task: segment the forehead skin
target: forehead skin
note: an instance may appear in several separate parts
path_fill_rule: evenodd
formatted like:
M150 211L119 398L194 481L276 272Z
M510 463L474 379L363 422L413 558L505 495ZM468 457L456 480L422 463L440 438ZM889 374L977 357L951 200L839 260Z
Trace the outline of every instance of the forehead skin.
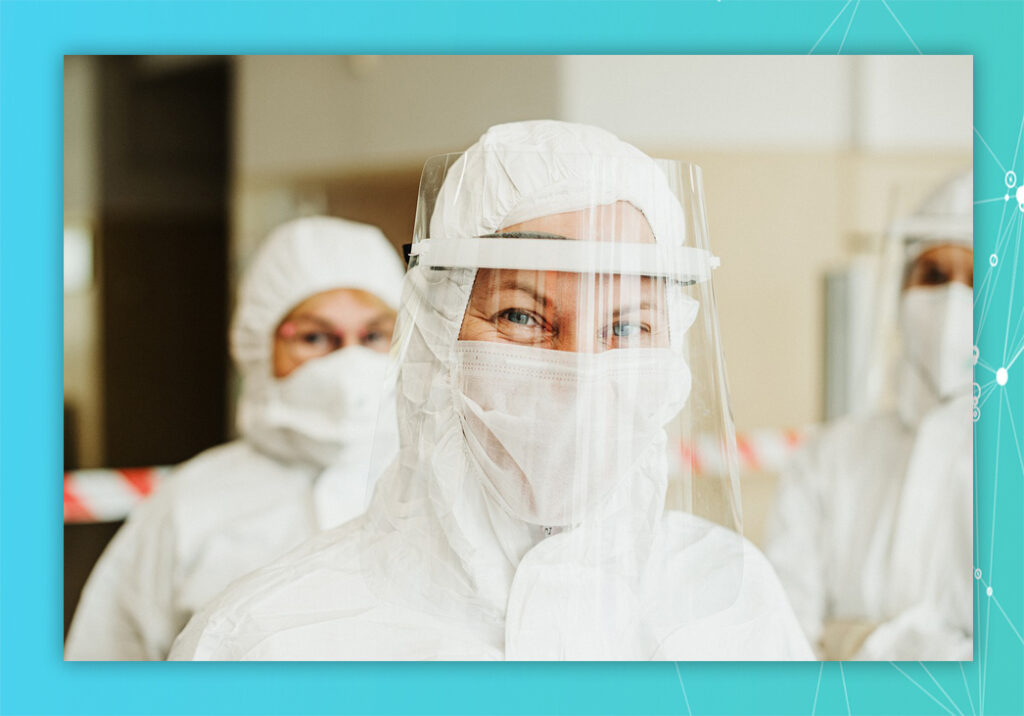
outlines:
M383 314L394 314L391 308L382 300L373 294L360 289L339 288L318 293L306 299L293 308L281 323L300 317L314 318L329 324L336 329L343 330L347 327L360 326L379 317Z
M556 235L570 239L597 241L616 241L636 243L655 243L655 237L645 216L630 203L623 201L587 209L540 217L501 228L498 233L533 232Z

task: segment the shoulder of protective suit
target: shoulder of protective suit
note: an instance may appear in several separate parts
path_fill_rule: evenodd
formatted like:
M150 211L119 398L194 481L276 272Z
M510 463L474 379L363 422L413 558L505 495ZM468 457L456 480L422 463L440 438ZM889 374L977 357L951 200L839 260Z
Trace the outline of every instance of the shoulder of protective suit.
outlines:
M284 506L297 505L310 490L315 473L309 468L285 465L261 453L243 441L235 441L209 449L176 467L163 481L153 494L137 510L151 521L155 515L162 515L174 523L177 530L195 540L202 540L204 534L256 513L279 512Z
M722 539L739 537L738 533L729 530L705 518L689 513L673 510L664 513L661 522L661 527L655 540L655 553L663 553L667 555L677 555L693 549L701 550L706 549L715 550Z
M298 604L307 617L303 621L316 621L319 613L324 620L353 608L372 609L373 601L360 577L359 527L364 520L358 519L317 535L268 565L235 582L216 599L193 618L176 643L171 655L173 659L209 660L244 659L249 651L271 633L282 615L294 615Z
M664 537L659 540L656 569L661 572L661 593L685 605L692 618L679 623L658 649L665 658L708 659L810 659L812 655L773 568L761 550L740 534L695 516L676 513L666 516L663 525ZM662 605L659 611L683 615L679 608ZM666 577L670 588L664 589Z
M188 496L200 499L205 495L222 493L226 491L245 489L249 490L265 484L308 477L312 470L301 466L284 464L257 450L244 440L237 440L211 448L176 466L158 492L166 492L180 498Z
M262 461L263 456L244 440L235 440L208 449L177 465L172 473L172 478L178 482L200 479L206 481L221 479L232 474L236 466L247 466L257 464Z
M759 548L741 534L703 518L690 514L673 511L663 517L663 528L655 544L657 557L667 563L684 561L707 572L731 571L742 566L744 582L754 581L768 573L774 574L773 568ZM681 570L669 569L668 573L682 574Z

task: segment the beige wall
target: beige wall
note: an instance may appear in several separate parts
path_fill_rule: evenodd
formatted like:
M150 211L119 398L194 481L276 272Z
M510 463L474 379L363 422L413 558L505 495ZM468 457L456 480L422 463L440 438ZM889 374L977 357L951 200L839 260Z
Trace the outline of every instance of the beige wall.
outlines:
M331 173L344 170L390 167L433 154L454 151L471 143L490 123L556 116L559 102L558 57L365 56L253 56L236 58L236 166L239 176L250 178Z
M466 148L486 127L497 122L554 116L559 112L559 63L557 57L363 56L246 56L235 58L235 169L233 177L233 261L238 271L270 229L287 218L326 210L326 192L316 190L319 183L349 175L417 171L426 156Z
M562 58L564 82L564 119L597 124L642 147L684 147L695 149L833 148L844 145L852 135L854 58L815 56L655 56L571 56Z
M723 261L715 276L716 296L737 429L802 426L822 419L824 378L823 273L842 264L860 244L879 237L887 222L887 197L895 191L906 197L907 205L916 204L936 183L971 163L969 152L932 152L925 156L826 152L722 152L678 151L669 153L702 165L712 249Z

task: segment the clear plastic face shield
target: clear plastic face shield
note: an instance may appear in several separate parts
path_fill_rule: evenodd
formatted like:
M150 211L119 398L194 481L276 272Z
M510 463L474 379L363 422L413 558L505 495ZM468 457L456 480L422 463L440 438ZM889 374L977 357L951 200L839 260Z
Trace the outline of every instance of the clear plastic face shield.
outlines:
M522 210L490 231L458 235L436 232L445 222L432 222L431 203L460 154L433 157L424 169L416 236L410 251L410 266L421 274L473 276L449 360L456 407L468 448L495 500L518 519L544 527L576 526L599 513L615 492L639 490L637 481L650 480L652 496L666 507L695 514L739 532L741 527L733 432L718 335L711 279L719 260L708 249L699 169L679 162L587 157L578 199L542 200L558 213L530 216L546 209ZM639 176L638 196L652 197L668 235L657 237L644 213L628 200L611 200L622 175ZM471 201L488 202L487 190L465 188L464 196L447 196L449 206ZM605 203L558 211L591 200Z
M451 579L452 589L478 604L492 588L504 610L515 568L538 561L555 572L560 595L546 611L561 615L560 632L585 631L585 614L597 588L583 573L620 584L634 606L615 617L625 602L597 607L607 625L644 617L640 593L652 589L694 618L712 614L733 604L742 580L742 530L737 460L711 280L719 261L709 250L699 167L651 159L635 150L626 157L477 148L468 153L431 157L423 172L405 291L395 335L401 455L391 478L382 480L381 502L403 505L378 518L402 529L421 500L429 504L417 548L435 538L445 542L451 569L426 566L425 582ZM698 561L709 582L680 584L660 560L682 560L685 552Z
M918 213L893 223L883 241L877 277L870 356L864 363L866 370L865 383L876 410L896 409L908 424L916 424L932 407L970 393L973 379L973 244L971 175L966 174L941 187Z

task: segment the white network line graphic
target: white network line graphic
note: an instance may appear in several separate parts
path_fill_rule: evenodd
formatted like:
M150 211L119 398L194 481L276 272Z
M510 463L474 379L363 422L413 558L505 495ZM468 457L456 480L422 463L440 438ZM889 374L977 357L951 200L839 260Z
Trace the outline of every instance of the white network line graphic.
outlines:
M680 671L678 662L675 662L674 664L677 677L687 710L688 715L692 716L692 712L686 692L685 686Z
M981 282L975 289L975 303L978 319L975 328L974 345L981 344L997 289L1005 279L1003 268L1009 263L1010 286L1002 353L997 367L993 367L992 358L975 352L976 366L988 373L987 379L976 388L977 408L975 423L981 418L992 395L998 393L994 453L995 470L990 508L992 522L988 542L988 572L983 573L980 567L984 545L981 538L979 517L978 480L974 484L975 629L978 703L976 707L963 663L959 664L966 703L959 704L922 662L919 666L939 691L932 692L897 664L890 665L947 714L965 716L965 707L974 716L985 716L992 604L996 608L1017 640L1024 647L1021 626L1015 623L999 601L993 586L999 467L1004 412L1010 429L1019 468L1014 477L1019 483L1024 477L1024 458L1012 404L1006 392L1015 363L1024 353L1024 310L1014 307L1017 278L1024 270L1021 253L1024 228L1024 184L1016 173L1024 134L1024 115L1022 115L1014 149L1005 163L977 128L973 128L974 134L987 153L986 157L998 168L1005 190L1002 196L975 201L975 215L992 210L995 204L1002 203L999 224ZM809 53L813 54L850 7L852 0L847 1L816 40ZM917 53L924 54L907 29L886 0L880 2ZM839 44L839 54L844 49L860 3L856 1ZM825 664L819 666L811 713L816 714ZM851 708L841 661L840 672L848 714ZM974 452L974 474L978 476L977 447ZM1017 381L1024 379L1024 372L1017 370ZM990 168L983 174L990 176L994 169ZM1014 310L1020 310L1015 321Z

